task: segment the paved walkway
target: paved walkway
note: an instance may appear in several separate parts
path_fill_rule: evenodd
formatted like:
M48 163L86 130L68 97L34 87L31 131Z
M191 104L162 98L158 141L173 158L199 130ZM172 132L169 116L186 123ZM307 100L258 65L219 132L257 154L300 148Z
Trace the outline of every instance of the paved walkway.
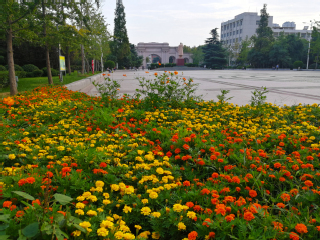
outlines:
M269 91L267 94L267 101L279 105L295 105L300 103L305 104L311 104L315 103L320 104L320 71L268 71L220 70L203 71L200 70L196 71L191 71L179 72L179 76L188 78L189 77L193 78L195 83L199 83L197 94L202 95L204 100L212 100L217 101L217 95L220 94L220 90L231 90L227 97L233 97L229 102L240 105L244 105L249 103L253 91L262 87L266 87ZM146 73L142 71L119 70L111 74L111 78L119 81L121 85L120 93L135 94L135 89L139 87L137 77L141 77L152 78L155 71L150 71L150 73ZM99 94L97 90L93 87L87 94L94 96ZM158 74L164 73L159 71Z

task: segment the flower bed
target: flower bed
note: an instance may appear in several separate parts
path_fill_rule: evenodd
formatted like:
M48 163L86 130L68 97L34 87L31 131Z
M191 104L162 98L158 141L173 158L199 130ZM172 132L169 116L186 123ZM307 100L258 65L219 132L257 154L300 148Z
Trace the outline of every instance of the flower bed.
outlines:
M199 102L192 108L174 109L168 108L155 108L152 112L139 109L140 101L125 99L119 100L117 109L105 108L101 98L95 98L60 87L37 88L32 93L5 99L0 105L5 115L1 127L4 138L1 149L2 168L0 204L0 233L11 239L70 239L276 239L316 239L320 237L319 192L319 174L320 140L319 122L320 110L318 105L306 106L280 107L270 104L253 107L248 105L240 107L225 103Z

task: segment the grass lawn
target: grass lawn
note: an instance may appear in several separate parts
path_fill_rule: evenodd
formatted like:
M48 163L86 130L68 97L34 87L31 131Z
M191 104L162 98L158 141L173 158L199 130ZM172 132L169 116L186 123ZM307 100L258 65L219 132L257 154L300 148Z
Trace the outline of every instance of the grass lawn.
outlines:
M48 84L48 78L46 77L38 77L36 78L25 78L19 79L18 86L18 92L22 93L22 92L34 90L32 89L42 86L47 86ZM53 77L53 81L54 85L60 85L60 86L74 82L93 75L91 73L82 75L84 74L71 73L71 75L69 75L63 76L63 82L61 83L58 76L57 77ZM0 90L0 98L6 97L10 95L10 90L9 85L8 87L1 89Z

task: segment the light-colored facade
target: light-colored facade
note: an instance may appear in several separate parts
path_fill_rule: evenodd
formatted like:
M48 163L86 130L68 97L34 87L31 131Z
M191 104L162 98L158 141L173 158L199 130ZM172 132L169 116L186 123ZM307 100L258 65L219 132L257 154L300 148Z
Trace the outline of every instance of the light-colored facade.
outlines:
M235 17L235 18L228 21L224 22L221 23L221 31L220 36L223 43L228 45L232 45L236 43L241 43L241 41L246 39L246 37L250 38L252 36L256 33L256 29L258 28L260 20L260 16L255 12L245 12L236 16ZM269 20L268 27L272 27L273 20L273 16L269 16L268 22Z
M178 58L179 58L178 50L178 46L169 46L169 43L160 43L153 42L149 43L138 43L136 47L136 48L138 55L143 57L143 66L147 67L146 57L150 57L151 64L155 60L157 63L158 61L163 64L170 63L176 63ZM192 54L186 53L184 53L182 57L185 61L187 63L192 63L193 61L191 57Z
M233 45L236 43L241 43L241 41L252 36L256 34L256 29L258 28L260 20L260 16L255 12L245 12L238 15L234 18L228 21L221 23L221 27L220 36L222 42L226 45ZM273 16L269 16L268 21L268 26L273 30L274 37L278 37L282 33L286 35L292 34L299 35L303 38L309 40L312 31L305 27L301 30L297 30L295 22L286 22L281 25L273 23Z

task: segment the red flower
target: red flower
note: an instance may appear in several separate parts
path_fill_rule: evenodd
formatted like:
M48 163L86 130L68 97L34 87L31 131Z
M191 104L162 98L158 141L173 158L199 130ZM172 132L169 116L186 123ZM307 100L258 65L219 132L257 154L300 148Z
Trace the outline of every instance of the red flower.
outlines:
M184 144L183 147L185 150L189 150L190 147L188 146L190 145Z
M121 113L125 110L121 109L116 110L120 113Z
M193 231L188 234L188 239L191 240L195 240L197 238L198 234L196 231Z
M307 233L308 231L306 225L302 224L298 224L295 226L295 230L300 233Z
M92 128L91 127L87 127L87 131L90 132L92 131Z

